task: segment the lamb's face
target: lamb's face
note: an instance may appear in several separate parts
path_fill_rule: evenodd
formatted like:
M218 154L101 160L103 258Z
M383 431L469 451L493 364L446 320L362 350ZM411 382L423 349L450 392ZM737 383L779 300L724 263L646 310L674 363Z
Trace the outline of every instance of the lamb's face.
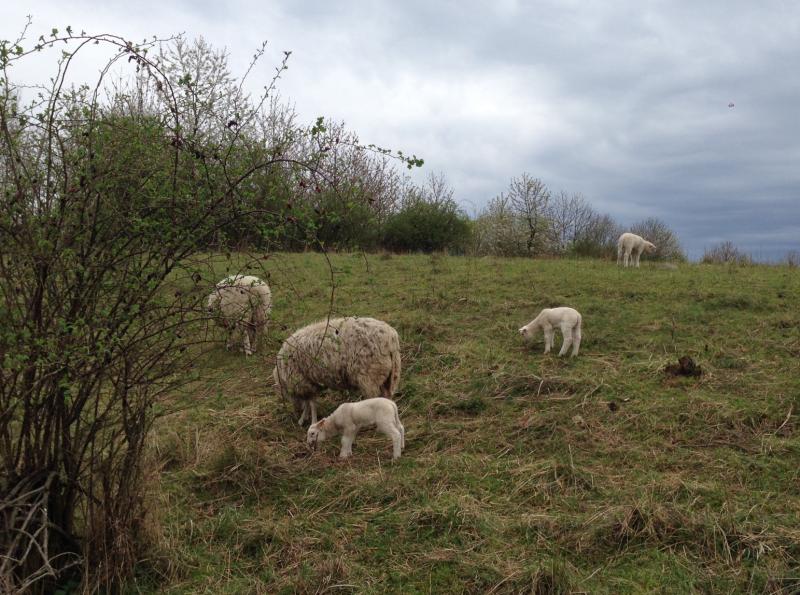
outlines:
M218 307L219 299L219 292L214 291L208 296L206 304L206 309L207 313L211 314L215 313Z
M656 251L656 246L653 244L649 242L645 242L644 247L644 251L648 253L652 253Z
M318 442L323 442L327 437L327 433L324 427L324 419L310 426L307 432L307 444L315 448Z
M533 337L535 330L535 326L529 324L518 329L519 333L524 340L529 340Z

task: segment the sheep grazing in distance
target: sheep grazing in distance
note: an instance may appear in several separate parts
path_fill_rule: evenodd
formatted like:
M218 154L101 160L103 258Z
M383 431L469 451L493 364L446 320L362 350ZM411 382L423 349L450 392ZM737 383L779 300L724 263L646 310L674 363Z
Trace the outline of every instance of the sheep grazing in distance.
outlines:
M519 330L524 339L531 340L539 328L543 331L545 342L545 354L549 353L553 344L555 327L560 327L564 341L558 356L564 355L572 344L572 357L578 354L582 336L581 334L582 318L579 312L569 307L558 307L550 309L543 309L537 317Z
M358 431L365 427L375 426L378 431L391 438L393 446L393 460L398 459L405 445L405 430L400 420L397 405L390 399L379 397L356 402L343 403L329 416L311 425L307 432L307 443L312 446L338 434L342 434L340 456L343 460L352 454L352 445Z
M234 334L238 331L242 336L244 352L249 356L255 352L259 335L265 331L271 309L271 292L267 283L257 277L248 275L232 275L219 282L207 299L206 306L207 312L214 317L219 324L228 330L227 349L233 348Z
M624 266L628 267L630 262L639 269L640 257L643 252L651 253L656 250L656 246L642 237L632 233L623 233L618 239L617 262L618 266L624 258Z
M273 375L276 387L283 397L292 401L297 412L303 411L298 422L301 426L310 412L311 424L317 423L315 399L321 388L359 391L364 398L392 397L399 383L401 368L400 345L398 333L387 323L372 318L346 317L320 321L299 329L284 342L277 356Z

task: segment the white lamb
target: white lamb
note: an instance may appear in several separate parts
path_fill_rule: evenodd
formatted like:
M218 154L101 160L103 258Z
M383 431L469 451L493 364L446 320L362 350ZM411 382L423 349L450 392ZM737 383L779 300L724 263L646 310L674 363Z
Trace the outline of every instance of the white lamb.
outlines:
M530 340L540 328L543 332L545 340L545 354L549 353L553 344L555 327L560 327L564 339L562 347L558 355L564 355L572 344L572 357L577 356L582 338L581 331L582 317L575 309L568 307L558 307L550 309L543 309L537 317L519 330L524 339Z
M352 453L352 445L358 431L363 428L375 426L378 431L391 438L393 446L393 460L398 459L405 444L405 431L399 417L397 405L390 399L379 397L362 400L358 402L350 402L341 404L331 415L311 425L307 432L307 443L312 446L338 434L342 435L341 443L340 458L348 458Z
M656 246L638 235L631 233L623 233L618 240L617 264L619 265L624 257L624 266L628 267L630 262L638 269L640 258L642 252L652 253L656 250Z
M218 323L228 330L227 349L232 348L234 335L237 330L242 334L245 355L252 355L255 351L259 334L265 331L271 309L271 292L268 284L257 277L248 275L232 275L219 282L207 299L206 306L208 313L215 317Z
M294 403L296 411L302 411L298 424L302 425L310 411L311 424L317 423L315 398L322 388L359 391L364 398L386 397L391 398L399 384L401 368L400 345L398 333L387 323L371 318L348 317L320 321L298 330L284 342L278 354L273 376L280 394Z

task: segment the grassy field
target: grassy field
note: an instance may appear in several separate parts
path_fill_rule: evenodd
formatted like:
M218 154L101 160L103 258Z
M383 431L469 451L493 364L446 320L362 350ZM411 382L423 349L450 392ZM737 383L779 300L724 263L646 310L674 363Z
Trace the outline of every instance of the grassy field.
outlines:
M404 368L397 400L407 435L407 449L393 465L389 440L368 430L358 435L351 460L338 461L338 439L311 454L289 406L278 399L270 376L280 342L296 328L325 316L331 303L331 275L323 255L274 255L266 264L274 294L273 325L254 358L216 348L203 360L204 378L172 397L151 438L159 472L153 479L153 530L158 542L141 566L131 592L206 593L354 592L453 593L800 592L800 270L783 267L736 267L683 265L675 271L647 263L639 270L621 270L609 262L417 256L333 255L333 314L373 316L389 322L401 335ZM543 354L543 337L526 347L516 332L545 306L572 305L584 315L582 353L574 361ZM704 369L701 377L670 377L662 370L682 355L689 355ZM319 401L322 414L355 397L328 392ZM220 279L232 265L219 260Z

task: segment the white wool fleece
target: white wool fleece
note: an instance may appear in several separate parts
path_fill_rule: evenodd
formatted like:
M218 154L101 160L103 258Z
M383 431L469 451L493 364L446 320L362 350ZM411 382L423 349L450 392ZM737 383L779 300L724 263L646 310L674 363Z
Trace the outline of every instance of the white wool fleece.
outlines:
M216 321L228 331L227 348L231 349L233 345L234 333L238 332L242 334L243 348L246 355L252 355L255 351L259 335L265 333L271 309L271 292L267 283L255 276L236 275L227 277L218 283L206 300L206 308L209 314L215 317Z
M629 263L638 268L642 252L652 253L656 250L656 246L642 237L632 233L623 233L618 240L617 262L618 266L624 258L624 266L628 267Z
M561 329L564 340L559 356L565 355L571 344L572 346L572 356L577 356L582 338L581 332L582 316L575 309L568 307L558 307L550 309L543 309L535 319L519 329L519 333L527 340L531 340L538 330L542 329L545 340L545 354L549 353L553 344L555 330L556 326Z
M340 458L348 458L352 453L352 445L358 431L365 427L375 426L378 431L391 438L393 445L393 460L398 459L405 445L405 431L400 419L396 404L390 399L379 397L356 402L343 403L329 416L310 426L307 432L307 443L312 446L338 434L342 434Z

